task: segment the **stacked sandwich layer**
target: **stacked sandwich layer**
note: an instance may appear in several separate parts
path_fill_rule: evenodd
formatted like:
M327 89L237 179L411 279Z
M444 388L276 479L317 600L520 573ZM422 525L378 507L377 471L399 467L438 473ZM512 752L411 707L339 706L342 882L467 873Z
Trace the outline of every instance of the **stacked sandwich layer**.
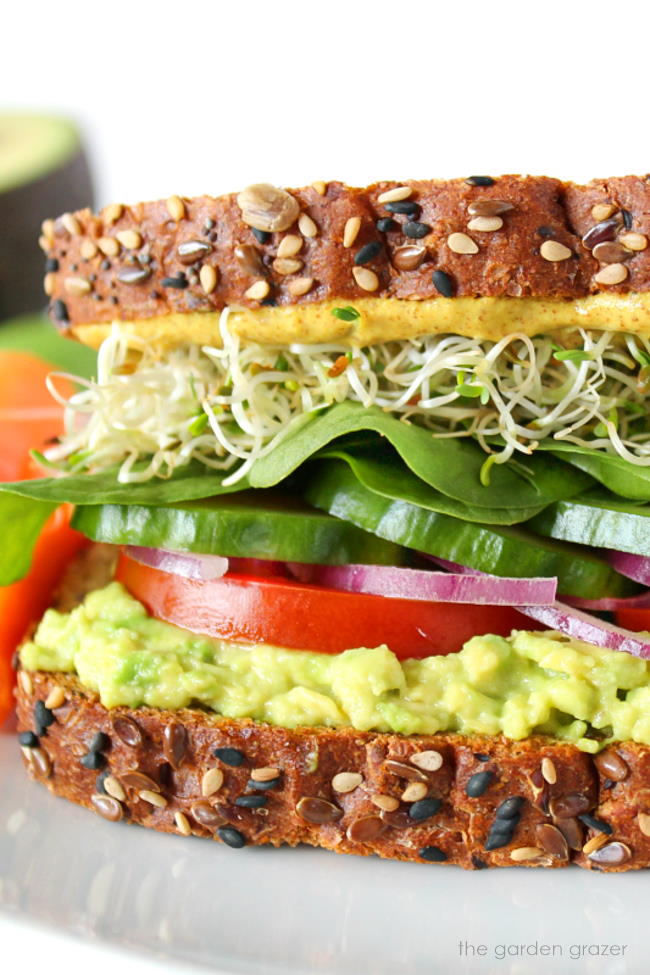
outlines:
M108 553L83 605L50 611L22 651L19 690L21 740L29 768L57 791L112 819L128 818L161 829L216 836L231 845L308 842L344 851L473 866L515 864L625 869L649 865L650 809L645 810L650 640L649 430L647 408L650 353L649 183L633 176L578 187L543 178L472 177L445 183L379 184L363 192L332 183L289 192L261 184L229 198L180 199L66 215L44 225L46 284L56 325L99 349L97 377L64 402L67 434L38 457L55 476L2 487L0 510L16 542L0 567L3 582L24 573L38 528L60 502L75 504L73 524L97 545L71 568L65 595Z

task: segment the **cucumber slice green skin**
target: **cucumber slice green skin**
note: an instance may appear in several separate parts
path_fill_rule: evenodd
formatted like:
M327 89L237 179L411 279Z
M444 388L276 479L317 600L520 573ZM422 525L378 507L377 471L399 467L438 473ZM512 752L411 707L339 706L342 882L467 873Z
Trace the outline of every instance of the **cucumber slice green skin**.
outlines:
M597 493L590 493L577 499L557 502L528 522L529 527L540 534L549 537L601 548L615 549L640 555L650 557L650 508Z
M161 506L107 504L76 507L72 525L92 540L114 544L141 546L235 557L329 564L362 563L403 565L409 554L402 547L301 503L271 492L247 492L204 500Z
M387 499L365 488L346 465L337 460L320 465L303 489L305 499L315 506L393 542L486 572L503 576L558 576L558 591L563 594L589 598L623 594L630 584L604 562L582 549L560 542L547 540L521 528L491 526L465 522L406 502Z

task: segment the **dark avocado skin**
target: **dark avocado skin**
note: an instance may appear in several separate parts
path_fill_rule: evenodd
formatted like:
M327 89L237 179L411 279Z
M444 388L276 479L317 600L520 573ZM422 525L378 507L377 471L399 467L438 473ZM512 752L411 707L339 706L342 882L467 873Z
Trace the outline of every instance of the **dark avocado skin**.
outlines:
M94 191L88 159L84 149L80 147L63 165L39 178L0 194L0 319L39 309L47 303L43 290L44 256L38 244L42 220L62 213L94 205Z

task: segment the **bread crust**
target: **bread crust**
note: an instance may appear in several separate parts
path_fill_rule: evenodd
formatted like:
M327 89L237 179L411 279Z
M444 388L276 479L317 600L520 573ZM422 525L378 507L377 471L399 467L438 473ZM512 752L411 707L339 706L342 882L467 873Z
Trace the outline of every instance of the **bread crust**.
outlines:
M442 272L455 297L580 299L600 293L637 294L650 290L650 249L630 250L615 266L623 268L624 280L608 284L596 279L604 265L581 239L597 222L594 206L611 207L614 245L632 231L638 248L650 232L650 184L647 176L599 180L580 186L550 178L506 175L487 186L470 184L467 180L382 182L361 190L335 182L288 191L300 215L285 229L262 235L243 220L236 194L108 207L95 216L89 209L48 222L41 241L47 255L46 289L54 322L63 331L83 335L85 325L106 325L114 320L139 323L179 316L213 315L228 306L256 309L265 304L302 308L365 299L396 299L401 302L445 301L433 272ZM498 201L509 205L497 230L471 230L468 206ZM400 185L412 190L405 202L418 206L414 214L389 213L380 197ZM404 269L404 246L423 248L419 265ZM458 253L458 233L474 242L476 253ZM346 229L358 218L358 230L351 246L346 246ZM296 252L283 259L281 243L291 236ZM341 322L331 316L332 339L340 332ZM376 243L375 252L365 259L361 250ZM259 293L250 292L251 286L261 282Z
M145 708L108 710L71 675L20 671L17 695L19 731L38 735L23 752L29 773L55 793L112 819L124 819L153 829L252 845L310 844L339 852L421 862L444 862L470 869L511 865L561 867L573 862L587 868L616 871L650 866L650 839L641 831L639 814L650 808L650 747L628 743L613 745L594 759L572 745L539 736L515 743L504 738L447 734L407 736L321 728L284 729L244 719L230 720L196 708L172 712ZM503 801L514 798L520 809L506 822L504 844L490 850L488 838L504 828ZM427 771L411 759L423 752L440 755L439 769ZM278 769L271 789L254 781L261 769ZM418 821L415 803L422 792L431 801L426 817ZM242 763L234 767L227 753L215 757L215 749L234 748ZM257 809L238 803L245 796L256 796L262 803ZM576 818L585 814L601 822L597 828ZM581 851L599 847L600 863ZM407 786L417 785L413 798L401 799ZM372 800L379 795L382 803L397 807L385 812ZM342 773L353 773L361 779L335 780ZM304 813L329 820L318 823L304 817ZM212 782L204 776L213 769Z

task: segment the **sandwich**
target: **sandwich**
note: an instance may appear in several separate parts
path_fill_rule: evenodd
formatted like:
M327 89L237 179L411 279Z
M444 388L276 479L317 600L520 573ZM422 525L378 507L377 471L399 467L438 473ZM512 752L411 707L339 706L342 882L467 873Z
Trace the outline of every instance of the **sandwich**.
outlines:
M619 871L650 866L650 419L650 177L597 180L584 187L547 178L474 176L450 181L380 183L363 190L323 181L291 192L263 183L222 198L181 198L72 213L44 222L45 286L55 327L98 351L96 378L65 394L55 373L47 382L64 409L65 433L35 455L44 476L0 486L0 519L13 544L0 557L0 583L12 582L27 570L39 528L59 505L74 505L72 524L88 541L62 575L50 607L17 653L19 742L29 773L56 793L107 819L217 840L231 847L306 843L340 852L476 868L516 865Z

